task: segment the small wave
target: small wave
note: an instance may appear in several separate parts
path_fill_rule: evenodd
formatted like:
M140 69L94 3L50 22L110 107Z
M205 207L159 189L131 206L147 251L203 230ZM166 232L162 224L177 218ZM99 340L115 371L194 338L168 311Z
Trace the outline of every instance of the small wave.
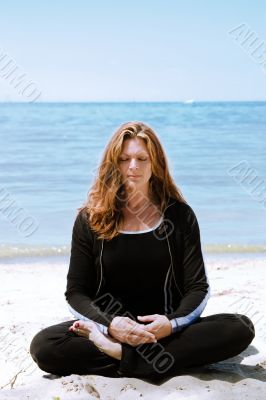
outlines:
M252 245L232 244L214 244L216 245L209 244L211 245L207 245L203 246L203 250L207 253L261 253L266 252L266 245Z
M61 256L70 256L70 246L64 246L66 245L58 246L33 246L19 245L15 246L5 245L0 245L0 259L11 258L20 257L18 258L29 257L36 257ZM202 250L206 253L266 253L266 246L262 245L258 245L220 244L210 244L202 246Z
M68 256L70 253L70 246L16 246L0 245L0 258L27 257L36 257L57 256Z

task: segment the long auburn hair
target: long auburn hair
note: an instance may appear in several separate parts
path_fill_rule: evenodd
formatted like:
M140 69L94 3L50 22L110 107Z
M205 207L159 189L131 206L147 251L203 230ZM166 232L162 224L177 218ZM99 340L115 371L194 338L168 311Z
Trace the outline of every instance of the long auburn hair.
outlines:
M126 195L122 179L122 175L119 169L119 157L122 151L123 142L129 138L140 138L145 141L151 162L151 168L152 172L149 183L149 197L152 201L159 209L162 213L170 196L183 203L187 203L180 190L176 185L169 172L168 164L166 156L162 146L155 132L147 125L142 122L135 121L131 121L121 125L113 134L105 148L93 183L88 193L87 199L82 207L78 208L78 212L86 210L87 221L91 228L97 235L99 239L103 239L110 240L119 234L123 220L122 209L126 204Z

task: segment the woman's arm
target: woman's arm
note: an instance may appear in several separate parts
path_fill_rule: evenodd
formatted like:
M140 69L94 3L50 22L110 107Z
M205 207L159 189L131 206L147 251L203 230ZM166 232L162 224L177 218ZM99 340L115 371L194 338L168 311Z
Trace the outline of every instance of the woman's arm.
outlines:
M184 232L183 249L183 289L184 295L177 309L172 314L166 314L172 325L172 331L175 332L179 331L189 325L199 317L205 308L210 295L210 288L201 248L200 233L198 222L195 214L192 208L188 205L186 205L186 223L187 227Z
M72 314L78 319L91 320L97 323L102 332L108 334L107 328L114 317L114 315L101 310L92 299L94 295L95 291L96 274L95 270L94 259L92 252L92 246L93 242L92 233L90 230L85 218L81 211L75 219L72 233L71 252L69 268L67 276L67 287L65 292L65 296Z

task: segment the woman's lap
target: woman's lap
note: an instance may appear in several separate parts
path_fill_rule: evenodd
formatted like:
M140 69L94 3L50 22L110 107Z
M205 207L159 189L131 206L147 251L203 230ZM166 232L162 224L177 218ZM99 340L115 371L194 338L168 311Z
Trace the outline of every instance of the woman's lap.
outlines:
M115 377L123 376L148 377L162 377L184 368L208 364L226 359L238 354L246 348L254 337L254 327L252 323L245 315L225 313L202 317L181 331L160 340L155 344L145 344L135 347L122 343L122 357L121 362L103 353L89 340L68 331L68 327L76 320L67 321L45 328L34 336L31 343L30 352L34 360L42 370L59 375L68 375L72 373L82 374L96 374Z

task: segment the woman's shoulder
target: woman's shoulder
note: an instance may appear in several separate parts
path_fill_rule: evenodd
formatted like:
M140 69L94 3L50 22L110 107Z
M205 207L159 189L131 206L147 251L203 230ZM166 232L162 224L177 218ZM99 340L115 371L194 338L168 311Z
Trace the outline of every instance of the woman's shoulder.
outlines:
M171 197L169 200L168 205L169 209L170 213L174 219L176 224L183 230L191 229L192 225L194 225L196 221L197 223L197 218L192 206L187 203ZM170 204L171 207L169 207Z
M74 228L77 230L87 234L90 236L92 235L92 231L90 227L89 220L89 216L86 208L82 207L84 208L79 209L76 215L75 221L74 224Z
M80 208L82 209L78 209L75 217L75 224L81 225L85 223L87 221L88 217L87 212L85 208Z
M173 197L170 197L168 201L166 209L167 208L170 206L172 206L175 208L173 209L179 210L183 213L187 213L189 214L194 212L192 208L189 204L177 199Z

